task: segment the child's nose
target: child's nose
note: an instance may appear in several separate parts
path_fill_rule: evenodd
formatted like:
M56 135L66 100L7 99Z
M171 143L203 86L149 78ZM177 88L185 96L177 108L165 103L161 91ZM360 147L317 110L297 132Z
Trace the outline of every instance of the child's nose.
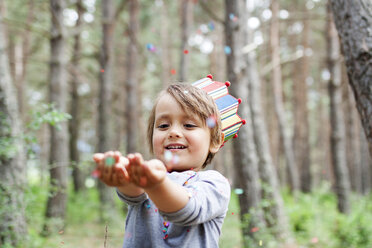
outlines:
M180 130L177 126L173 126L169 131L169 138L178 138L182 136L180 135L182 135Z

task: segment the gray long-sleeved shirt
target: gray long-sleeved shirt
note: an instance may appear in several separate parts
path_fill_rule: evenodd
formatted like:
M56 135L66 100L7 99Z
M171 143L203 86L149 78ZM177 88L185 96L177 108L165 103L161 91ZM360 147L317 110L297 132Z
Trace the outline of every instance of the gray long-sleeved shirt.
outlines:
M177 247L188 247L192 248L205 247L218 247L218 243L221 232L222 225L227 212L230 198L230 185L226 178L216 171L212 170L197 172L189 171L168 173L168 177L174 182L185 187L188 192L190 197L189 201L183 209L173 213L166 213L159 211L149 197L145 194L135 197L128 197L117 191L119 198L130 206L127 214L123 248L143 248L152 247L156 248Z

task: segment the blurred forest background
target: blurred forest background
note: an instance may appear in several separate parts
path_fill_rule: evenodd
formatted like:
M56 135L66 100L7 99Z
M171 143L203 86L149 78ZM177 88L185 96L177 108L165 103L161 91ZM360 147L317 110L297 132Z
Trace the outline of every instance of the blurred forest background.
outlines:
M209 168L217 169L231 181L233 193L220 241L222 247L372 247L372 148L372 3L368 0L246 0L49 0L0 0L0 247L122 247L126 206L118 201L113 189L104 186L91 176L94 167L92 153L118 149L124 154L137 151L150 158L145 138L147 117L157 93L171 82L193 82L211 73L216 81L231 81L230 93L242 100L239 110L246 123L239 132L239 137L226 143Z

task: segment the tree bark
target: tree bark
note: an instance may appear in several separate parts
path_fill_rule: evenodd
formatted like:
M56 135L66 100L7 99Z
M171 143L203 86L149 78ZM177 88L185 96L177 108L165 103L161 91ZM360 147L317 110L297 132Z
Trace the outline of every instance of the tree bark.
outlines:
M112 88L113 62L114 30L115 26L114 23L115 5L113 0L103 0L102 3L102 43L100 53L100 64L101 70L99 76L99 90L98 123L97 129L98 137L97 152L105 152L113 149L111 132L112 128L111 122L112 114ZM100 202L101 222L111 217L111 212L114 206L113 195L112 189L108 187L100 181L98 181L98 186Z
M303 22L302 41L302 47L304 55L299 61L299 63L295 63L294 67L298 74L297 80L293 82L293 107L294 123L293 146L296 165L299 167L300 177L300 187L303 192L310 192L311 190L310 154L309 139L308 103L308 94L307 79L309 76L309 58L306 54L309 47L310 25L310 20L306 17ZM304 15L307 16L309 12L305 6L304 11Z
M272 3L272 15L270 27L270 42L272 62L273 66L272 77L272 81L274 94L274 98L275 110L278 121L282 145L284 150L286 163L290 185L292 192L295 192L299 190L299 175L297 167L295 161L293 151L292 141L287 132L286 127L285 112L283 104L282 93L283 95L282 86L282 77L280 61L279 46L279 20L278 16L279 12L279 5L277 0L273 0Z
M189 47L188 42L193 16L193 4L191 0L181 0L181 4L180 8L181 14L181 45L180 58L179 79L182 83L183 82L187 81L187 77L189 66L189 60L190 62L188 51Z
M349 201L350 188L349 173L346 162L345 131L344 122L344 118L342 110L342 99L341 76L341 66L339 48L339 42L333 20L329 4L328 3L327 8L328 17L327 22L327 63L331 78L328 85L329 89L330 105L330 120L332 129L331 130L331 145L332 161L335 178L335 189L338 199L338 208L341 213L349 214L350 208L350 199Z
M22 133L22 122L18 111L17 93L11 80L9 65L9 59L6 50L7 48L5 38L3 23L3 16L0 10L0 141L1 145L0 150L0 204L1 208L0 215L0 247L16 247L25 245L27 237L27 227L24 209L25 207L24 192L26 188L26 162L25 149Z
M139 0L133 0L129 2L130 20L128 25L129 41L127 49L127 63L126 67L127 74L126 87L127 95L126 112L127 140L126 138L127 146L127 153L132 153L137 151L137 142L139 125L138 124L138 116L139 112L137 95L138 97L138 88L139 82L137 73L138 67L138 50L137 37L139 30L139 19L138 15L139 11Z
M246 55L247 67L247 75L249 87L249 99L252 118L253 130L253 135L257 154L259 160L258 164L261 180L264 185L262 188L262 198L270 202L268 206L263 207L264 214L267 226L271 227L273 234L278 238L285 242L290 237L288 220L284 210L284 203L280 193L280 187L276 170L272 161L267 130L267 126L263 116L260 81L257 67L255 51L253 50ZM253 34L249 29L248 34L248 45L253 41Z
M54 126L50 126L51 133L50 156L49 160L50 172L50 185L49 194L46 211L46 221L44 225L44 235L50 235L54 228L59 229L64 228L64 223L67 199L68 165L68 134L66 122L59 122L60 130ZM66 47L65 30L63 20L63 12L66 4L64 0L50 0L51 20L50 52L49 91L49 99L50 103L55 105L58 110L65 113L67 109L67 91L66 68Z
M231 48L231 53L226 56L227 75L231 85L229 90L231 94L244 99L239 106L239 111L246 121L246 125L240 129L238 138L232 141L235 170L237 183L242 190L243 188L243 193L239 195L240 210L244 240L249 242L248 237L255 239L254 232L250 232L251 228L256 227L263 227L265 224L260 204L261 200L261 186L259 182L259 177L257 155L255 149L255 145L253 141L253 132L252 127L251 112L248 101L249 94L248 91L248 79L247 75L248 71L243 57L241 51L243 45L243 41L246 41L246 26L247 20L245 16L245 1L242 0L238 1L225 0L225 44ZM250 214L249 222L247 219L247 214ZM231 18L232 16L238 19Z
M80 83L79 77L81 72L80 70L81 48L81 33L77 33L74 38L74 44L72 62L72 71L71 75L72 79L71 84L71 94L70 113L72 118L69 122L69 128L70 138L69 142L70 160L72 164L72 174L74 189L75 192L78 192L84 189L83 180L83 176L81 170L79 166L80 159L79 152L77 147L77 143L79 138L80 128L80 98L78 92L78 87ZM81 27L83 20L83 15L85 11L82 0L77 0L76 6L78 17L75 28L79 29Z
M347 82L347 76L343 74L342 87L343 91L343 95L345 98L343 111L345 114L345 123L346 145L346 159L348 167L350 173L351 189L356 192L362 193L362 167L360 159L360 143L359 120L357 111L355 103L350 86Z
M169 50L170 50L170 45L169 45L171 40L169 34L169 24L168 26L169 20L168 12L169 4L165 1L163 1L163 7L162 5L160 16L161 14L161 24L160 28L161 36L161 62L162 66L161 77L163 88L165 88L171 83L170 80L171 62L171 58Z
M372 154L372 89L371 85L372 79L372 8L372 2L369 0L357 0L353 1L343 0L330 0L336 26L341 42L350 85L354 93L357 106L362 123L369 145L369 153Z

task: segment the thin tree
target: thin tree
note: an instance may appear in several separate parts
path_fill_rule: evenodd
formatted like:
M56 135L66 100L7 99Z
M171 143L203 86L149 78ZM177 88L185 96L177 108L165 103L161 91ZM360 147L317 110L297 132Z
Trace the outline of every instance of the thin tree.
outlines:
M355 99L364 130L369 144L369 153L372 154L372 89L371 85L372 79L372 37L371 33L372 19L372 2L369 0L356 0L352 1L344 0L330 0L332 10L336 26L342 45L342 49L348 74L349 82L354 93Z
M60 129L55 126L50 126L51 133L50 140L50 155L49 159L50 173L50 185L49 194L47 202L46 214L46 218L43 230L43 235L48 235L53 231L53 227L60 229L64 227L64 222L67 202L68 162L69 155L68 148L68 138L67 123L63 122L59 124ZM64 19L63 14L66 4L64 0L50 0L51 21L50 40L50 59L49 76L48 80L49 84L49 102L54 105L56 109L64 113L67 111L67 90L66 67L66 32L63 21Z
M328 2L327 7L328 18L327 19L327 64L331 77L329 81L330 112L331 132L331 145L332 161L335 178L335 189L338 200L338 208L340 212L347 214L350 210L350 202L349 198L350 190L350 184L348 168L346 162L346 153L345 134L344 119L342 109L342 97L341 78L342 74L341 72L340 51L339 42L336 29L334 25L329 3Z
M191 0L181 0L180 10L181 12L180 17L181 15L181 42L180 61L179 76L179 80L182 82L187 80L187 77L189 66L190 61L188 53L189 45L188 46L188 41L190 33L191 26L193 21L193 4Z
M79 152L77 147L77 143L79 138L80 128L80 98L78 93L78 89L80 82L79 78L80 70L81 48L81 34L79 31L74 37L74 42L72 62L71 83L71 94L70 113L72 118L69 122L69 128L70 138L69 142L70 160L72 164L72 174L74 189L75 192L78 192L84 188L83 183L83 176L81 170L79 166L80 158ZM76 3L76 8L78 16L75 27L78 29L80 28L83 22L83 15L85 11L82 0L78 0Z
M114 55L113 53L114 39L114 29L115 25L114 21L115 15L115 5L113 0L103 0L101 4L102 10L102 41L99 59L100 64L99 85L99 89L98 96L99 94L98 109L98 119L97 132L98 136L97 151L100 152L105 152L109 150L113 150L112 143L111 129L112 107L112 83ZM100 181L98 181L98 185L101 213L100 217L102 221L111 216L114 203L112 194L112 190Z
M25 205L24 192L26 188L26 162L25 149L22 135L22 123L18 108L17 96L17 92L14 86L10 75L9 62L3 24L3 14L0 10L0 145L0 204L1 208L0 215L0 247L16 247L24 245L27 237L27 227L25 213ZM0 7L4 2L1 0Z
M253 128L253 135L257 154L259 160L258 164L261 182L265 185L262 188L262 198L269 201L271 204L263 207L264 214L267 226L272 228L273 233L276 237L285 241L290 236L288 220L284 210L284 203L281 195L280 194L280 186L278 180L277 172L272 161L270 150L267 128L266 122L263 117L263 111L261 95L261 83L257 66L255 49L243 56L246 61L246 66L249 89L249 95L248 97L251 111ZM253 32L246 25L247 40L248 44L252 44L253 40Z
M138 126L138 116L139 112L138 103L138 88L139 82L137 73L138 69L138 59L139 55L138 48L137 37L139 30L139 0L133 0L129 2L129 12L130 14L128 26L129 42L127 46L127 55L126 76L127 74L126 83L126 92L127 96L126 107L126 124L127 128L126 139L127 153L132 153L137 151Z
M248 99L249 95L248 88L248 79L247 75L248 71L244 60L241 51L244 41L246 45L246 24L247 22L245 10L245 1L241 0L225 0L225 39L226 45L231 49L231 53L227 54L226 58L227 76L231 83L230 90L231 94L241 97L243 100L239 107L240 112L246 121L246 125L242 127L239 133L239 137L233 141L233 153L236 179L238 187L243 188L243 193L239 195L240 209L240 213L245 244L249 246L249 237L256 239L254 232L249 231L254 227L264 227L265 223L260 205L261 199L261 187L259 180L258 161L254 142L251 115ZM246 219L249 214L250 216L249 220Z
M309 58L306 54L309 48L310 30L310 19L306 17L310 14L306 6L303 11L305 17L303 21L302 42L302 47L304 55L300 58L299 63L294 63L294 68L297 72L297 76L293 82L293 106L294 124L293 147L296 165L298 166L300 175L300 187L303 192L311 192L310 152L309 136L308 103L308 94L307 79L309 76Z
M280 61L279 32L279 5L278 0L273 0L271 5L272 15L270 27L270 39L271 57L273 66L272 75L272 83L274 99L275 110L276 116L278 120L279 128L280 135L285 157L288 174L289 182L293 193L299 190L299 176L298 169L296 165L294 156L293 151L292 140L289 136L287 129L286 120L286 113L284 109L282 95L283 94L282 87L282 77Z

